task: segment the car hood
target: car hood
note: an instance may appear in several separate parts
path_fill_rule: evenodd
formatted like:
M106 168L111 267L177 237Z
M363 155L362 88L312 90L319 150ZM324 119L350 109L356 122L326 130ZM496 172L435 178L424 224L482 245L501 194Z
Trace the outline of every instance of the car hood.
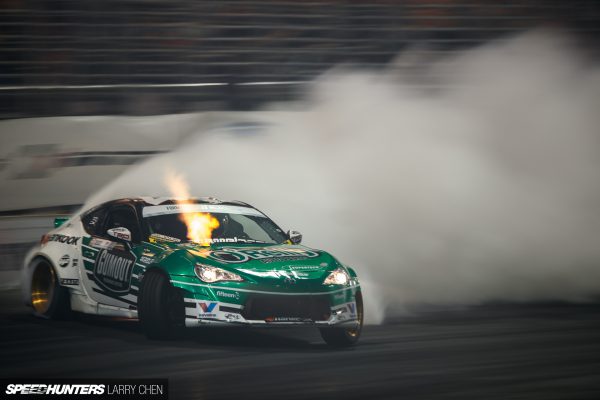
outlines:
M211 265L226 269L257 281L292 277L297 280L323 280L327 274L341 265L332 255L326 252L299 245L280 244L268 245L246 245L226 244L212 245L208 247L188 243L184 244L169 244L170 250L180 256L184 255L191 262Z

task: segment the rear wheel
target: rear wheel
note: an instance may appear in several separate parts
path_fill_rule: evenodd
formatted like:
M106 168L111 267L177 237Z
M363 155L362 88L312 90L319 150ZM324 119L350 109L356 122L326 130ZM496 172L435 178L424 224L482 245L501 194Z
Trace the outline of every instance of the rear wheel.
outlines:
M69 294L68 289L59 285L57 275L53 267L47 261L39 261L33 267L31 286L31 303L34 311L34 315L45 318L52 319L62 319L68 316L70 312Z
M363 306L362 295L359 291L355 297L358 325L354 328L321 328L320 331L322 337L328 345L336 347L347 347L355 345L357 343L361 333L363 324Z
M185 318L185 311L183 297L179 291L171 285L169 280L166 275L158 271L150 271L143 276L138 301L138 316L143 330L146 336L151 339L169 339L177 330L177 329L184 326Z

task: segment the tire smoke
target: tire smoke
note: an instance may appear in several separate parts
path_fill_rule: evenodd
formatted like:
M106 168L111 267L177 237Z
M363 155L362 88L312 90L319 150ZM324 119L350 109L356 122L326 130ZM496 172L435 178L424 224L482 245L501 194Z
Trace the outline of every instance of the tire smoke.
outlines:
M363 283L367 320L372 323L415 304L470 304L498 300L520 301L554 300L587 301L600 291L600 70L571 39L556 33L535 31L435 60L426 60L417 52L402 54L383 72L338 68L319 77L302 101L248 116L245 121L263 125L254 134L225 129L197 135L178 150L135 166L88 200L88 205L124 195L168 195L168 189L163 184L165 171L172 167L185 176L194 194L247 201L265 212L283 227L302 231L307 245L329 250L340 260L356 268Z

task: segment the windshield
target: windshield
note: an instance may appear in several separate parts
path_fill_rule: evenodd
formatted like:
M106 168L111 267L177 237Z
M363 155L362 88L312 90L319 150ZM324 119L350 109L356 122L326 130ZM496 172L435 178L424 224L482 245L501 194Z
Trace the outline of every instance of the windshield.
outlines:
M184 242L190 242L188 228L185 222L187 215L192 215L197 212L201 212L213 218L218 222L218 226L211 232L209 243L254 243L279 244L287 241L287 236L268 218L257 210L247 207L241 207L233 206L194 204L192 209L188 207L181 208L177 206L152 206L144 208L143 215L151 238L158 238L162 240Z

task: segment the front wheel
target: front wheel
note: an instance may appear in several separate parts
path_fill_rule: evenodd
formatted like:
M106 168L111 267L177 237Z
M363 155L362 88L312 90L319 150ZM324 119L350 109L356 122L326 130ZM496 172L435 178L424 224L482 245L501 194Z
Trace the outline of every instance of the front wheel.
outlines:
M170 284L170 282L166 275L158 271L150 271L143 276L138 299L138 315L143 331L148 338L153 339L167 339L171 337L178 328L184 326L185 316L185 311L183 298L180 292Z
M336 347L347 347L355 345L357 343L361 333L363 324L363 304L361 292L358 292L355 297L357 318L358 324L355 328L321 328L320 331L322 337L328 345Z

